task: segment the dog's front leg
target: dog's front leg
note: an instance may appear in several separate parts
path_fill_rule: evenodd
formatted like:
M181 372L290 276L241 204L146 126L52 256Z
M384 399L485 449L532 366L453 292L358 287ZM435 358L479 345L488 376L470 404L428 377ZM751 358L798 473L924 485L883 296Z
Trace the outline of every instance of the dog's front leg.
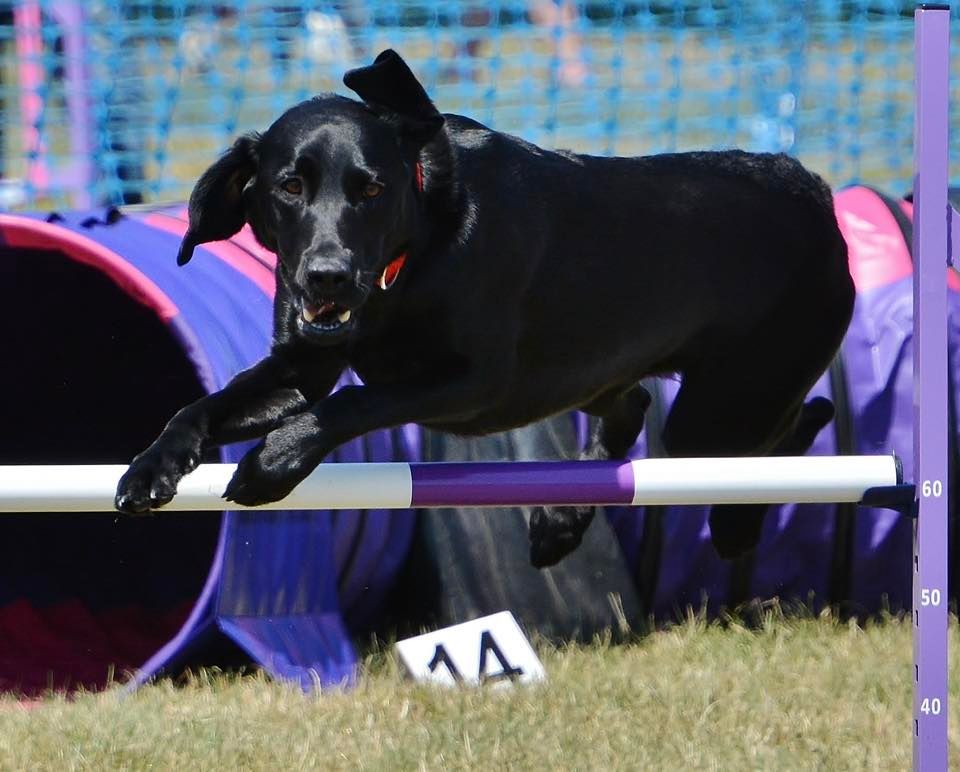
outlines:
M119 481L115 497L117 510L129 513L141 513L164 505L174 497L179 480L199 464L205 447L260 437L279 425L284 418L306 409L309 403L303 393L329 392L343 367L337 362L294 364L287 357L273 353L251 368L239 374L221 390L206 396L183 408L171 419L156 440L133 460L129 468Z
M368 432L409 423L435 422L454 423L471 418L499 399L502 389L488 378L463 380L437 387L381 386L365 386L347 387L329 396L307 411L286 419L243 458L224 495L226 499L248 506L276 501L286 496L336 447Z

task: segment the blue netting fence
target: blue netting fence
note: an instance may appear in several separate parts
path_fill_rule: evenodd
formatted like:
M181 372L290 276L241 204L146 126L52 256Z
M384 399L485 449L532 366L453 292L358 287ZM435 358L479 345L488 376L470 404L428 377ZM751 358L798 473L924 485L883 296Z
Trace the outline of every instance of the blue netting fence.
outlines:
M239 132L264 128L289 105L323 91L343 92L342 71L368 61L381 49L393 46L407 58L443 111L460 112L543 145L601 154L641 154L680 149L733 146L793 153L837 185L857 181L904 193L911 186L913 3L878 0L588 2L533 0L494 2L439 0L346 0L342 2L207 2L111 0L0 2L0 208L185 200L197 176Z

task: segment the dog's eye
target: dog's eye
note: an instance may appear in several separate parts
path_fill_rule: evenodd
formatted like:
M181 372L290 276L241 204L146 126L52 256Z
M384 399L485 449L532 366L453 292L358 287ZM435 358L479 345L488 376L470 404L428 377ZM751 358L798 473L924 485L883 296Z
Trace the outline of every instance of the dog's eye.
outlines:
M298 177L290 177L281 182L280 187L286 192L292 195L301 195L303 191L303 183Z
M364 198L371 199L380 195L384 188L384 186L378 183L370 182L365 185L362 191Z

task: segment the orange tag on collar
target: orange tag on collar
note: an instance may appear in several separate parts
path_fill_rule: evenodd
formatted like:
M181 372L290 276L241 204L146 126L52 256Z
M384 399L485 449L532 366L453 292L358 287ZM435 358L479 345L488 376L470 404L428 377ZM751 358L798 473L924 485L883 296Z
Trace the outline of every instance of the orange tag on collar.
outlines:
M406 260L406 253L403 253L386 266L379 280L378 285L382 290L387 290L395 283Z
M418 160L415 165L415 179L418 191L422 193L423 191L423 168L421 163Z

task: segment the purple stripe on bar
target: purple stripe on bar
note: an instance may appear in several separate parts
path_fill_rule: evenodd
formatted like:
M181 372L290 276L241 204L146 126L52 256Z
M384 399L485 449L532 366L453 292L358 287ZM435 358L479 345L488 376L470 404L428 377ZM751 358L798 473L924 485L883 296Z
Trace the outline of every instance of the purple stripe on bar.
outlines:
M624 461L598 462L516 462L411 464L413 507L587 504L630 504L634 495L633 473L629 462Z

